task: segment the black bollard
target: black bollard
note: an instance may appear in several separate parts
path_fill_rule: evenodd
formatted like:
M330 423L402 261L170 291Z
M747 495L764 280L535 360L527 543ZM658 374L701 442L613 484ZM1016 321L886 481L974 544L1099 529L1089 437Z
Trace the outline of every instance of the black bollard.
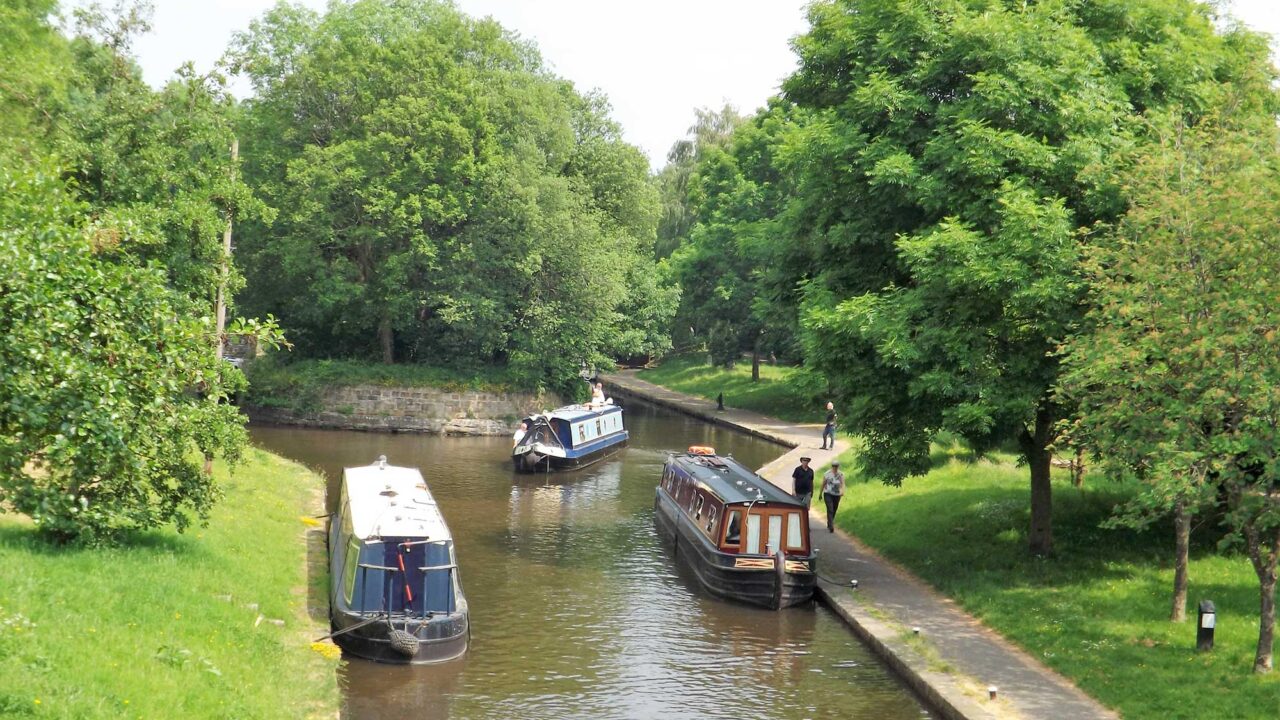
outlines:
M1216 611L1214 603L1209 600L1202 600L1199 604L1199 608L1197 628L1197 651L1209 651L1213 649L1216 623Z
M723 401L723 394L722 392L717 395L717 411L724 411L725 409Z

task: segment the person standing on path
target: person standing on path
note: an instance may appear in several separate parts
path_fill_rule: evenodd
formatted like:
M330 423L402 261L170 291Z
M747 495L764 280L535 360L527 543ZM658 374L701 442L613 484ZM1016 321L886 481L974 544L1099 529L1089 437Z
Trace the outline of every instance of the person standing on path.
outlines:
M834 520L845 489L845 477L839 469L841 464L836 461L831 464L831 468L823 475L822 493L827 515L827 525L829 532L834 532Z
M822 435L822 449L834 449L836 422L838 416L834 409L833 402L829 401L826 405L827 414L824 429Z
M806 508L810 505L813 491L814 471L809 465L811 458L807 457L800 457L800 464L793 472L793 494Z

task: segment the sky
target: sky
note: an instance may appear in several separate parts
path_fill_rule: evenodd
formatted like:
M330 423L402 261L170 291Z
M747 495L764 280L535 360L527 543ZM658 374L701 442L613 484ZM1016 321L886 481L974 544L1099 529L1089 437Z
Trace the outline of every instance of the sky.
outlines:
M804 9L808 0L542 0L454 0L461 10L476 17L491 16L506 28L535 43L552 69L584 91L596 88L608 95L626 139L644 151L655 169L661 166L671 145L686 134L697 107L718 108L728 103L747 113L763 105L797 64L788 42L807 28ZM154 0L153 32L137 41L134 49L147 81L159 86L185 61L193 61L198 71L208 71L223 53L234 31L246 29L251 21L275 4L275 0ZM1236 0L1228 3L1236 17L1254 29L1280 39L1280 4L1274 0ZM328 0L300 0L301 4L322 10ZM239 82L232 89L241 97L249 92L247 83Z

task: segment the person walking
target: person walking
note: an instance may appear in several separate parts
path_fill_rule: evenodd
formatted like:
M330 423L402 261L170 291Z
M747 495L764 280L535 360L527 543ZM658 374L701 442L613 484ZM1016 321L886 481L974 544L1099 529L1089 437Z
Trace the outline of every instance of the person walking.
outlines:
M845 476L840 470L840 463L836 461L831 464L831 468L823 475L822 493L827 515L827 525L829 532L834 532L834 520L845 489Z
M834 449L836 423L838 415L834 410L833 402L829 401L826 405L827 414L824 429L822 435L822 449Z
M810 506L813 491L814 477L814 471L809 465L811 458L807 457L800 457L800 464L793 472L793 495L806 507Z

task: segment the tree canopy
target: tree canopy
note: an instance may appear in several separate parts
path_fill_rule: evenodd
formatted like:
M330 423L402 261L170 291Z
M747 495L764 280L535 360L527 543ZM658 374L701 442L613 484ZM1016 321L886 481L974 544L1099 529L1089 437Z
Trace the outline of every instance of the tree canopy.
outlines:
M797 188L790 214L794 241L808 247L812 276L790 278L805 285L801 313L807 361L827 375L851 409L844 417L868 440L864 460L868 472L892 482L927 470L929 441L937 430L952 430L981 450L1016 437L1030 466L1032 482L1031 548L1039 554L1052 551L1048 453L1065 410L1052 393L1061 369L1055 347L1078 327L1090 299L1079 261L1096 224L1115 221L1127 204L1117 173L1126 151L1144 141L1143 114L1176 105L1192 118L1210 111L1223 100L1225 86L1237 88L1255 110L1271 102L1269 51L1263 38L1236 27L1217 33L1204 5L1186 0L1114 0L1090 3L987 0L832 0L811 6L811 30L795 42L802 66L783 84L786 97L810 114L797 149Z
M658 203L643 154L624 142L602 96L580 93L545 69L537 52L490 20L473 20L445 2L404 3L365 0L331 6L323 16L292 5L279 5L237 38L230 57L255 87L242 130L247 175L269 204L281 210L275 223L245 225L238 256L251 282L244 301L253 309L280 315L303 354L451 364L506 363L529 380L563 385L575 377L579 362L665 350L676 290L654 279L653 245Z

